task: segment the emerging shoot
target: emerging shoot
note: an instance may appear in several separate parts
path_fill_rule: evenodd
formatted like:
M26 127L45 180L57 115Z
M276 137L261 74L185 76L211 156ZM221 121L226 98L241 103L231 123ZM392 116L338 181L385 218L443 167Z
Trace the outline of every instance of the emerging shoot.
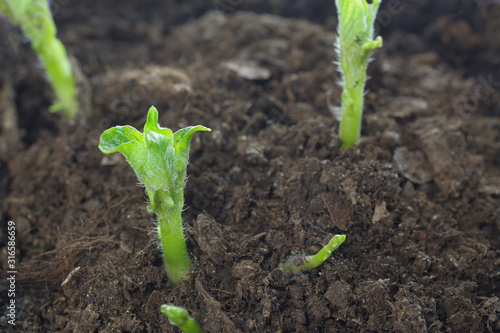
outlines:
M334 251L345 241L346 235L335 235L317 254L304 257L306 258L300 259L300 263L293 263L298 258L293 258L284 263L278 265L278 269L282 271L286 275L293 275L298 273L304 270L312 269L322 264L325 260L329 258L333 251Z
M192 266L192 262L187 251L183 230L181 213L184 205L184 191L191 139L194 133L201 131L210 131L210 129L203 126L191 126L181 129L174 133L170 129L160 127L158 123L158 112L155 107L150 107L143 133L130 126L118 126L108 129L101 135L99 149L106 154L118 152L123 154L146 189L150 203L147 211L156 213L158 220L158 233L161 241L166 271L170 283L173 287L178 284Z
M174 326L178 327L185 333L201 333L202 331L200 325L196 321L196 320L189 316L189 314L187 310L181 307L174 306L170 305L165 305L165 304L161 306L161 310L168 318L170 323Z
M60 40L56 38L56 27L46 0L0 0L0 12L11 19L12 22L20 26L25 35L31 39L31 45L33 49L37 54L47 73L51 84L57 96L57 101L51 106L50 111L53 112L63 110L68 118L73 118L78 110L77 91L73 71L65 49Z
M366 78L366 71L370 56L374 50L382 46L382 39L379 35L376 39L373 39L374 31L374 23L378 9L382 0L373 0L371 4L364 0L336 0L336 4L338 13L338 38L336 44L336 49L338 54L340 67L339 70L342 74L342 79L343 91L341 97L341 102L342 114L340 126L340 137L343 142L342 148L352 148L359 139L363 109L364 89Z

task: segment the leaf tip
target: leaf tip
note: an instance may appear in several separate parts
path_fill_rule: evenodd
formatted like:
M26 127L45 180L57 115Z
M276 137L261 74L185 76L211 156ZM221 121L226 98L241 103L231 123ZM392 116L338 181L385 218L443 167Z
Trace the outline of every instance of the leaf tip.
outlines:
M151 106L148 111L146 124L145 127L151 128L158 128L158 121L159 115L157 109L153 106Z

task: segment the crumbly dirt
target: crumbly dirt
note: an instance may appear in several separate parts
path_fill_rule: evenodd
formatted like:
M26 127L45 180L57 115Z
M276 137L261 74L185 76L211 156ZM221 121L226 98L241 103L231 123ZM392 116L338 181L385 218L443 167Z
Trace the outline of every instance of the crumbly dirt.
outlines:
M7 298L7 221L15 221L17 236L16 327L7 324L4 305L0 311L0 331L53 332L179 332L158 309L164 302L185 307L208 332L500 332L500 72L499 5L457 1L400 1L398 8L382 4L379 27L385 42L370 65L361 142L352 150L341 150L334 107L339 105L339 76L334 65L335 11L332 1L292 1L287 5L278 1L164 1L99 1L55 1L59 34L79 68L81 99L91 106L72 123L47 111L54 96L34 55L15 27L0 21L0 216L2 227L0 272L2 301ZM195 264L190 280L174 288L168 287L152 217L146 210L145 194L122 156L104 156L97 148L100 133L111 126L129 124L142 129L149 106L159 109L161 125L175 129L201 123L214 131L196 134L191 149L184 218L189 251ZM334 234L346 233L346 241L322 266L289 278L275 267L291 257L317 252Z

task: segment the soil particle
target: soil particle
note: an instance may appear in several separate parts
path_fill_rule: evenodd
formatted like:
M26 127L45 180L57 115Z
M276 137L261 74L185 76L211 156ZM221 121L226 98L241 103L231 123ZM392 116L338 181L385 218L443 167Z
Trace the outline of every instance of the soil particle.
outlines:
M347 282L339 280L334 282L329 285L327 290L323 296L330 302L329 304L333 311L333 317L336 319L340 319L346 322L348 315L352 314L352 310L349 309L353 295L351 287Z
M215 219L207 214L201 213L198 217L195 224L197 238L197 242L199 245L201 250L207 254L210 259L214 261L218 265L222 265L225 255L226 257L227 250L224 239L222 229Z

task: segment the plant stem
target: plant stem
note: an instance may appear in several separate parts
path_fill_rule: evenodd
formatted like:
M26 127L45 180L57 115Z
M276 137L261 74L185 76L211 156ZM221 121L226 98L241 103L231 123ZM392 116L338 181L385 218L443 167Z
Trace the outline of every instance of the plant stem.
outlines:
M0 0L0 11L9 17L13 23L18 24L26 35L31 39L31 45L33 49L37 54L47 73L49 80L52 85L57 97L57 101L49 108L51 112L63 110L68 118L74 118L79 107L77 97L77 91L72 67L63 44L56 36L57 30L50 11L47 1L43 0Z
M172 286L179 284L182 278L186 277L189 270L193 265L188 253L184 235L181 216L182 212L183 203L166 213L158 216L159 220L158 232L161 240L164 259L165 267L169 281Z
M187 251L187 247L184 235L182 221L182 212L184 205L184 201L183 190L185 186L186 168L182 167L178 171L170 180L169 188L160 188L152 191L150 190L156 188L149 183L145 183L147 190L149 187L148 195L150 202L148 209L149 212L155 212L158 217L158 234L161 241L165 267L169 282L173 286L177 286L186 275L193 264Z
M329 258L333 251L334 251L345 241L346 235L336 235L315 255L310 256L306 257L306 261L303 265L299 266L299 270L306 269L311 269L317 267L321 264L327 259Z
M329 258L333 251L334 251L345 241L346 235L335 235L317 254L306 257L302 264L294 264L292 259L282 264L279 264L278 267L284 274L296 274L301 271L317 267L322 264L325 260Z
M185 308L165 304L161 306L161 310L168 318L170 323L174 326L178 327L185 333L201 333L202 331L201 327L196 321L196 320L190 317L188 312Z
M340 126L340 137L343 142L342 148L352 148L355 143L359 140L363 109L364 89L366 78L366 70L368 65L369 57L375 49L381 47L383 42L380 36L373 39L376 14L382 0L372 0L370 4L365 0L336 0L339 21L338 26L338 38L336 44L339 60L340 70L342 74L342 78L343 90L341 98L342 116Z
M341 96L342 110L342 114L340 130L340 137L342 141L342 148L352 148L355 143L359 140L361 128L364 98L364 89L365 75L363 75L360 81L350 82L349 83L346 76L344 83L345 85L344 90Z

